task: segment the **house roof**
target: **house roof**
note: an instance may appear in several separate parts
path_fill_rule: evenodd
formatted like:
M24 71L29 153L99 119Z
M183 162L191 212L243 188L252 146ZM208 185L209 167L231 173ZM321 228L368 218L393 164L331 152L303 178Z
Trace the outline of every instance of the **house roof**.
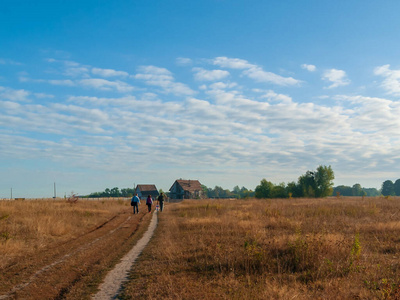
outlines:
M191 192L197 191L202 189L201 183L197 180L184 180L180 179L175 181L176 182L181 186L183 190Z
M157 189L155 185L153 184L141 184L136 186L136 189L138 189L142 192L146 192L157 191Z

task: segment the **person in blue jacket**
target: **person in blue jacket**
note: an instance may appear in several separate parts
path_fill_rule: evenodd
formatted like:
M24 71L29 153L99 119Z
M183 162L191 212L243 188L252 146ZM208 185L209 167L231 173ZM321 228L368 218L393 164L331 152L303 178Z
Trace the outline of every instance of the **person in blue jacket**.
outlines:
M135 194L134 198L133 196L131 200L131 205L133 208L133 214L135 214L135 209L137 213L139 213L138 206L139 204L140 206L140 197L139 199L138 194Z

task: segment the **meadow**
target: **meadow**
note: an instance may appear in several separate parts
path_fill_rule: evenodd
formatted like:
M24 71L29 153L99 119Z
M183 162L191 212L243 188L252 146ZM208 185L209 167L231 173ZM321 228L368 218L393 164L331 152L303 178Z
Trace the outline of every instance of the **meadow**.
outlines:
M137 242L147 229L151 216L142 208L140 214L134 215L128 199L101 199L90 201L81 199L74 203L69 203L64 200L43 199L41 200L28 200L0 201L0 299L90 299L106 275Z
M400 266L399 262L400 246L400 198L382 198L352 198L339 198L308 199L232 200L187 200L181 203L167 206L165 211L159 214L159 222L156 234L130 274L131 278L122 295L123 299L315 299L400 299Z
M180 203L167 203L164 212L158 214L159 222L155 234L135 265L121 295L121 299L365 299L400 299L400 198L386 197L334 197L319 199L306 199L186 200ZM133 218L129 202L120 200L92 201L79 200L75 205L64 201L0 201L0 292L5 293L18 283L30 281L30 285L17 292L16 297L33 300L38 295L43 296L44 286L48 294L44 299L89 299L107 272L134 243L146 229L150 219L143 206L140 215Z
M72 204L62 200L48 200L28 200L0 201L0 270L8 265L12 264L24 257L31 255L33 253L59 243L70 240L84 233L126 208L124 201L79 201L79 204Z

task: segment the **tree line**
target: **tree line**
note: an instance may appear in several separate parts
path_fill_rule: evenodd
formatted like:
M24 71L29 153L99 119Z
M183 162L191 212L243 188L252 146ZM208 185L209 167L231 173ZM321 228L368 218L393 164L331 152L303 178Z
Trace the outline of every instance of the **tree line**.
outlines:
M319 165L316 171L308 171L299 177L297 182L281 183L277 185L263 178L254 191L243 186L241 188L237 185L231 190L222 188L221 186L216 186L212 188L202 185L203 192L209 198L233 198L242 199L254 197L259 198L279 198L302 197L311 197L342 196L377 196L381 195L388 196L400 196L400 179L397 179L394 183L390 180L384 181L380 190L373 188L364 188L358 183L351 186L353 187L341 185L333 188L334 173L331 166L325 166ZM102 192L95 192L83 197L92 198L125 197L133 197L135 190L132 188L121 188L115 187L113 188L107 188Z
M400 179L397 179L394 183L390 179L383 182L380 190L373 188L363 188L360 184L356 184L351 187L349 186L343 186L343 185L335 187L333 191L333 195L352 196L378 196L382 195L385 196L400 196Z
M255 190L255 198L280 198L303 197L324 197L332 195L333 187L334 173L331 166L324 166L320 165L316 171L308 171L299 177L297 182L291 182L287 184L283 183L276 185L266 179L262 179L260 183Z
M103 192L95 192L90 194L86 196L81 196L84 198L99 198L118 197L131 197L133 196L135 191L134 190L133 188L124 188L120 189L117 187L116 187L109 189L110 188L106 188Z
M243 186L241 189L238 185L234 187L232 191L228 189L223 189L223 188L219 186L215 186L214 188L208 188L207 186L203 185L202 184L202 188L205 195L209 198L235 198L240 199L254 197L254 191L250 190Z
M381 192L375 188L365 188L361 187L361 185L357 183L352 186L353 187L341 185L334 188L333 191L333 195L336 196L380 196Z

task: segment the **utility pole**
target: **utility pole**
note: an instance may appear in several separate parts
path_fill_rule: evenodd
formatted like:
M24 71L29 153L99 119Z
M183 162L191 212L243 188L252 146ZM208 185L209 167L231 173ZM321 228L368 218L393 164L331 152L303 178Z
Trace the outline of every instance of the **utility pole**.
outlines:
M13 199L12 188L11 189L11 201Z
M54 181L54 197L52 198L56 199L56 184Z

